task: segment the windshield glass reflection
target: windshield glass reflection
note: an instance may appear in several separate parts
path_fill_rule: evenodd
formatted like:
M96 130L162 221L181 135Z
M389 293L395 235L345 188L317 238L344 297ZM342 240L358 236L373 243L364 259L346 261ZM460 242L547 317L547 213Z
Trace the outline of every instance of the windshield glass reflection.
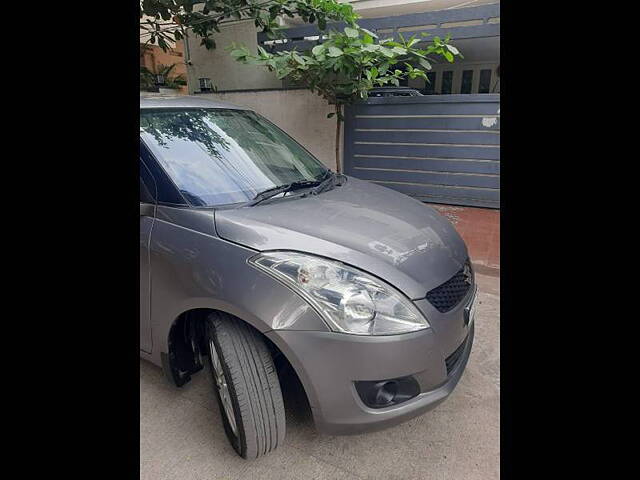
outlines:
M326 167L274 125L250 111L216 109L160 110L141 110L140 127L141 137L189 202L199 206L211 206L243 202L253 199L257 193L273 187L299 181L319 179L326 171Z

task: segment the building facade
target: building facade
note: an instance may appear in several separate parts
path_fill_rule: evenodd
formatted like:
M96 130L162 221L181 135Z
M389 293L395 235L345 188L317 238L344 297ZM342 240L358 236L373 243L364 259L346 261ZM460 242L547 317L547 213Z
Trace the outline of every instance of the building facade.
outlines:
M418 89L424 94L453 94L500 93L499 76L499 2L489 0L351 0L354 10L362 16L360 24L384 37L400 33L406 36L421 32L432 34L452 33L454 43L464 55L464 59L458 59L453 65L437 63L428 75L430 82L419 79L408 81L407 85ZM217 49L209 50L200 45L200 38L187 37L187 73L190 93L209 93L215 90L223 92L241 90L286 89L287 85L265 69L238 63L231 57L226 49L234 43L243 44L255 52L259 44L267 48L290 48L294 44L301 50L315 44L319 36L305 33L317 31L314 26L309 26L296 19L281 20L287 36L292 32L293 39L291 44L275 44L259 33L251 21L233 21L221 25L221 32L216 35ZM429 23L416 24L415 19L422 19ZM461 15L460 10L468 13Z
M164 67L175 65L170 73L170 77L175 77L180 75L187 80L187 70L184 55L184 47L183 42L179 42L175 47L165 53L159 46L151 44L140 44L140 66L157 75L156 84L160 89L164 89L166 81L160 73ZM188 87L186 85L174 90L178 94L188 94Z
M170 49L166 52L157 45L149 42L149 35L141 26L140 31L140 66L145 68L150 72L156 75L156 86L160 89L164 89L166 81L160 74L163 68L168 66L175 65L170 73L170 77L181 76L187 80L187 72L185 56L185 45L182 40L172 45ZM170 91L180 94L188 94L187 84L177 89ZM149 17L143 17L140 24L148 18Z

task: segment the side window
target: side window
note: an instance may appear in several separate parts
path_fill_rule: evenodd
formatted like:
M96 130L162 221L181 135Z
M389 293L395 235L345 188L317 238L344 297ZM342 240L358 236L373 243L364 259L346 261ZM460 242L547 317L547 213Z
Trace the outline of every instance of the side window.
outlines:
M489 93L490 89L491 80L491 76L492 72L491 69L481 69L480 72L480 77L479 82L478 93Z
M453 80L453 74L454 72L450 70L451 71L444 71L443 74L442 79L441 94L451 94L452 92Z
M156 187L155 182L148 169L143 162L141 158L139 162L140 166L140 202L155 204L156 202Z
M462 73L461 89L460 92L462 94L471 94L472 90L473 75L474 71L472 70L464 70Z
M210 79L211 78L199 78L199 84L201 92L212 92L213 90L213 85Z
M140 147L140 156L146 166L151 177L155 183L155 189L156 193L155 197L158 203L175 206L187 206L187 203L174 184L162 168L158 164L153 156L149 152L141 140Z
M435 94L436 77L436 73L434 72L428 72L430 73L426 73L426 75L428 80L429 81L425 82L425 87L423 91L423 94L427 95L431 95Z

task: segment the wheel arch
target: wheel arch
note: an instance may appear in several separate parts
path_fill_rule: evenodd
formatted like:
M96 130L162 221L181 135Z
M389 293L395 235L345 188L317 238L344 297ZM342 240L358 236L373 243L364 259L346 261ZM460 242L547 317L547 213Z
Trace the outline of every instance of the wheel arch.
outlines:
M165 374L169 381L179 387L190 381L191 374L195 373L203 368L201 357L202 345L198 340L202 338L202 323L211 312L219 312L228 314L238 318L260 332L270 329L264 322L236 306L208 298L199 297L186 300L177 304L177 308L172 313L166 312L155 319L156 328L154 345L158 345L159 362Z
M246 324L258 333L270 350L280 378L283 371L289 367L300 386L308 405L309 397L305 383L306 378L300 374L296 365L292 362L281 348L254 325L234 312L225 309L206 307L198 307L186 310L177 316L170 327L167 341L168 353L161 353L162 366L165 374L172 383L179 387L190 381L192 374L200 371L203 367L202 357L209 354L205 342L205 335L204 323L210 314L217 312L230 315Z

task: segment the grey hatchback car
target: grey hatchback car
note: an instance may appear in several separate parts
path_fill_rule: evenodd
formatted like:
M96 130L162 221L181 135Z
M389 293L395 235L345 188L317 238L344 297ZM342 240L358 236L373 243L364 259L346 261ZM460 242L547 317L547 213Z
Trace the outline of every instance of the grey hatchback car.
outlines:
M433 209L397 191L331 171L279 128L247 108L185 96L140 98L140 356L162 367L169 380L180 387L208 362L227 438L243 458L255 458L274 450L285 438L285 412L281 386L283 369L290 369L303 387L318 431L331 434L352 434L384 428L415 417L444 401L458 383L468 360L473 341L476 286L466 246L451 224Z

